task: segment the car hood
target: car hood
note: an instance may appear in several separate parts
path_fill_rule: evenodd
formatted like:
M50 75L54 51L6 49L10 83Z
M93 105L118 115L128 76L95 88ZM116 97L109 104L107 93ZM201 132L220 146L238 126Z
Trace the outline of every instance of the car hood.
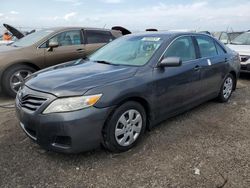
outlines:
M120 80L126 79L132 77L137 71L138 67L123 66L119 66L104 64L93 62L81 60L77 60L66 63L43 70L36 73L29 77L25 84L28 87L35 90L43 92L50 93L59 97L73 96L82 95L90 89Z
M25 37L24 36L24 34L20 31L14 27L10 25L6 24L3 24L4 27L11 32L13 36L14 36L18 39Z
M20 49L22 47L16 47L9 45L1 45L0 48L0 55L3 53L7 53L11 51Z
M250 45L235 45L231 44L226 46L228 46L228 47L237 52L241 55L250 55Z

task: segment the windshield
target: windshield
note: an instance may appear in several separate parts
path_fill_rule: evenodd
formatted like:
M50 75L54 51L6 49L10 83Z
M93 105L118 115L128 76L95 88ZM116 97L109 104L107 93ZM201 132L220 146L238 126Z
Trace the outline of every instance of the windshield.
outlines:
M38 31L28 35L13 43L12 46L23 47L29 46L34 44L45 37L46 36L52 33L54 31L50 30L40 30L42 31Z
M89 57L90 61L100 62L118 65L124 65L141 66L147 63L162 43L162 38L158 37L148 37L138 36L135 36L131 37L125 37L117 39L114 41L108 44L99 50Z
M240 35L233 40L232 39L232 44L245 45L250 45L250 33L246 32L248 33L244 33Z

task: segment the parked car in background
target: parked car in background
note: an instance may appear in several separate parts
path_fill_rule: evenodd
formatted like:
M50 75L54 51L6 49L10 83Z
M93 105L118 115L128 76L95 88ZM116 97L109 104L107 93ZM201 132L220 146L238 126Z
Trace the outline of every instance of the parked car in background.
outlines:
M3 36L1 34L0 37L0 46L3 45L5 45L13 43L14 42L13 38L12 40L3 40Z
M41 69L67 61L84 58L88 55L107 43L122 35L120 31L90 28L70 27L66 28L57 28L45 29L35 32L24 37L8 46L0 46L0 71L1 85L4 92L9 95L14 97L20 86L26 78L34 72Z
M12 39L10 40L3 40L2 35L0 35L0 46L3 45L11 44L12 43L18 40L19 39L23 38L25 36L34 32L36 31L34 30L32 30L28 32L29 31L23 31L23 32L8 24L4 24L2 25L6 28L6 32L7 31L12 35Z
M200 31L197 33L207 34L208 35L212 35L212 33L208 31Z
M3 24L3 25L6 29L7 30L13 35L11 36L18 38L16 39L20 39L29 34L35 31L35 30L30 31L32 32L23 32L12 26L8 24Z
M236 85L240 67L238 54L228 48L211 36L196 33L146 32L148 33L127 35L108 44L91 55L85 60L74 61L49 68L36 73L29 77L19 91L16 98L16 109L21 127L30 138L48 150L71 153L80 152L92 149L102 144L109 150L119 152L128 150L134 146L142 136L146 128L149 128L170 117L185 111L213 98L217 98L222 102L228 101Z
M234 50L239 53L241 60L241 71L244 72L250 72L250 32L245 32L237 37L233 40L231 42L228 46L230 48Z
M245 32L216 32L215 34L214 32L214 37L221 41L223 44L230 44L235 38Z

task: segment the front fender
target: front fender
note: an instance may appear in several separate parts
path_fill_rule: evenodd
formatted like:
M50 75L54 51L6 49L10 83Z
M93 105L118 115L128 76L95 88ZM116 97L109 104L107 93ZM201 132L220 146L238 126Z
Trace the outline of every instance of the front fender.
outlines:
M115 82L100 87L94 88L86 92L84 95L102 94L100 101L98 101L95 105L95 107L99 108L103 108L111 106L115 106L121 103L121 102L130 98L140 98L145 101L151 106L152 104L151 100L152 101L151 97L154 96L151 94L152 90L150 86L147 83L143 82L143 79L139 81L140 80L134 77L133 77L128 79Z

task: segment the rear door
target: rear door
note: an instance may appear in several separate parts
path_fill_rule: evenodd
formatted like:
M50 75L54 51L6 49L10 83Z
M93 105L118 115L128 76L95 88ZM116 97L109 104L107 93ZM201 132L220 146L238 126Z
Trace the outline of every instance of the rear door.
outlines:
M210 37L208 36L195 36L199 49L199 53L201 64L201 80L202 82L201 95L205 96L212 95L218 92L220 88L221 84L226 72L227 66L227 55L225 49L216 41Z
M163 58L170 57L181 57L183 64L179 67L155 68L153 74L156 81L155 97L158 114L158 119L165 116L176 112L188 106L192 103L196 102L199 98L201 85L200 80L200 66L193 41L195 40L190 36L184 36L178 38L169 46L164 55Z
M55 65L60 63L85 57L85 52L84 37L83 32L79 29L75 30L64 31L57 34L51 38L44 44L43 45L47 50L45 50L45 62L47 66ZM58 42L59 46L50 51L48 49L48 46L50 42Z
M92 53L101 47L110 42L113 40L114 40L114 36L112 35L110 31L94 30L87 29L86 31L85 29L85 34L86 38L85 43L86 41L86 54L88 55Z

